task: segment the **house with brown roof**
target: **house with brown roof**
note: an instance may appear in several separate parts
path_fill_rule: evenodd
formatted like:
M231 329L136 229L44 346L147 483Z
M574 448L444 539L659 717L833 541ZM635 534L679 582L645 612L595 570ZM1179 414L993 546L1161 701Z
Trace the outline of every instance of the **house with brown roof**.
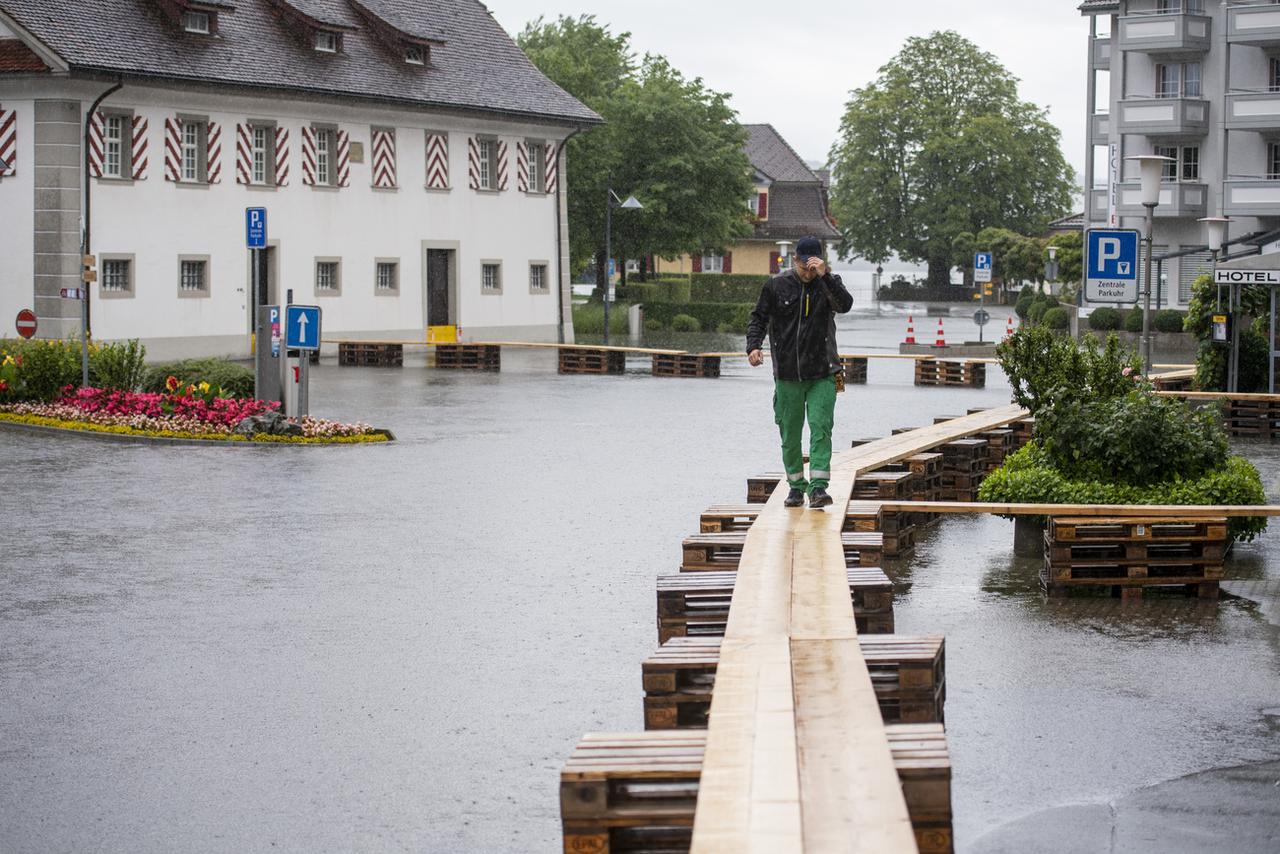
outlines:
M783 254L788 252L801 237L811 235L823 240L833 240L839 237L828 212L828 176L810 168L771 124L752 124L745 126L748 136L745 149L754 170L755 193L745 201L752 224L752 234L721 251L709 249L700 256L684 256L674 261L657 260L656 270L660 273L716 272L750 274L766 274L779 272Z
M423 339L425 326L454 327L466 338L571 339L564 141L600 118L541 74L477 0L0 0L0 258L0 317L34 308L42 338L79 333L81 304L60 294L81 284L81 225L87 223L98 279L88 287L92 335L100 339L141 338L152 356L247 355L256 306L286 301L322 305L325 338ZM244 233L247 207L266 208L269 246L258 256L256 280Z

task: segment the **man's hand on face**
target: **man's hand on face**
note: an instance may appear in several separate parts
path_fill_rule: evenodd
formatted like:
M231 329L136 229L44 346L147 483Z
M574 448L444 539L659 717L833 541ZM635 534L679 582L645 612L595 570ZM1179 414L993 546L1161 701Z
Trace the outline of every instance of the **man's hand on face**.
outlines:
M807 268L811 271L818 277L822 277L828 272L828 268L824 260L817 257L812 257L807 263Z

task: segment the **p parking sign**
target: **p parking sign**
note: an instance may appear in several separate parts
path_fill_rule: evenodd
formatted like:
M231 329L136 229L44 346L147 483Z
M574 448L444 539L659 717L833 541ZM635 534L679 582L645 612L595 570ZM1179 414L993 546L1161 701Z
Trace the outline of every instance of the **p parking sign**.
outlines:
M1088 301L1120 303L1134 302L1138 299L1139 231L1131 229L1091 229L1086 233L1085 246L1085 297Z

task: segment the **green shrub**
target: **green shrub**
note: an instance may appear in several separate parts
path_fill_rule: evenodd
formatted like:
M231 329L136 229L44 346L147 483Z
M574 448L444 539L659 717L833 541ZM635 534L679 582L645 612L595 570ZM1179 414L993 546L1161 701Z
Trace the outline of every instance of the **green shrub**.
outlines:
M34 339L30 340L0 339L0 361L11 355L15 361L11 368L14 377L8 394L9 400L34 401L48 401L58 397L66 386L80 387L82 379L81 345L77 339Z
M699 320L695 317L685 314L677 314L672 318L671 325L671 329L676 332L700 332L702 328Z
M1056 306L1045 311L1040 321L1048 328L1052 330L1067 330L1070 326L1070 316L1068 312L1064 307Z
M1125 331L1132 333L1141 333L1143 322L1143 313L1141 309L1135 308L1126 313L1124 320L1124 325Z
M1043 315L1049 308L1048 304L1041 300L1036 300L1031 303L1027 313L1027 320L1032 324L1039 324L1043 319Z
M1034 445L1029 445L1007 459L1004 465L985 479L980 488L977 500L985 502L1014 503L1139 505L1146 504L1207 505L1257 505L1266 503L1266 495L1257 469L1241 456L1230 457L1222 467L1195 479L1173 479L1145 486L1117 482L1109 477L1102 479L1069 479L1047 462L1044 452ZM1266 517L1237 517L1229 520L1229 533L1240 540L1251 540L1266 529Z
M1122 396L1133 389L1133 381L1123 373L1126 367L1132 372L1140 370L1141 363L1136 353L1121 347L1115 334L1108 336L1105 346L1100 346L1096 337L1089 333L1079 343L1066 336L1057 335L1042 326L1024 326L999 344L996 353L1012 387L1014 400L1035 415L1049 402L1072 396L1090 400L1099 400Z
M1030 309L1035 300L1035 293L1028 288L1024 288L1017 300L1015 307L1015 312L1019 318L1024 320L1028 319Z
M165 392L167 377L174 376L183 387L206 382L215 389L222 389L225 395L237 398L252 398L254 394L254 375L252 369L242 364L219 358L207 358L155 364L147 369L142 380L142 391L156 393Z
M659 320L652 318L645 318L643 325L646 332L657 332L663 330L663 325Z
M146 349L136 338L125 342L108 344L97 347L90 357L90 384L97 388L128 391L135 391L141 386L145 372L145 359Z
M697 303L755 303L759 297L762 287L772 277L765 275L749 274L693 273L691 277L691 292L690 301Z
M1089 328L1095 331L1106 332L1119 330L1122 323L1122 315L1117 309L1104 306L1093 310L1088 317Z
M680 305L657 303L645 306L645 316L660 322L664 328L671 328L675 316L682 314L695 318L698 322L701 329L718 329L724 324L739 334L745 334L751 311L754 307L754 303L702 303L695 302Z
M1156 331L1164 333L1180 333L1184 331L1184 323L1185 317L1184 313L1174 309L1164 309L1157 312L1154 316L1152 324Z
M688 279L674 281L666 280L628 283L618 294L619 298L631 303L652 304L658 302L683 304L690 301L690 284Z

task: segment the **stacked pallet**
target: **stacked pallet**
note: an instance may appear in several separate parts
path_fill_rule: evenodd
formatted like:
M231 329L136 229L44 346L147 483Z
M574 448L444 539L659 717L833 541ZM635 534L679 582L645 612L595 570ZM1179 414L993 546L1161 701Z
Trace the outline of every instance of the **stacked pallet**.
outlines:
M941 446L940 450L943 455L943 469L941 477L941 501L974 501L986 471L988 446L987 440L976 438L954 440Z
M657 583L657 625L660 645L675 637L723 637L728 619L731 599L737 576L737 572L689 572L676 575L659 576ZM859 634L891 634L894 629L891 582L880 568L849 568L846 575L853 606L856 627Z
M774 490L778 487L779 482L786 479L786 475L781 473L768 473L747 478L747 493L746 500L748 504L766 504Z
M973 361L960 362L927 358L915 360L915 386L958 386L978 388L985 388L986 374L986 367L984 363Z
M1031 443L1034 433L1035 421L1034 417L1028 417L1012 423L1010 427L1014 432L1014 452Z
M681 572L736 571L746 544L747 530L715 533L701 533L685 538L682 544L682 555ZM879 565L883 556L883 542L880 534L873 532L864 533L846 532L840 535L848 567L874 567Z
M1181 520L1155 517L1129 517L1117 519L1089 518L1051 518L1045 534L1045 563L1040 582L1050 596L1063 596L1075 587L1106 587L1123 598L1140 598L1147 587L1179 586L1201 598L1217 599L1227 544L1227 518Z
M651 375L665 377L718 378L721 372L721 357L712 355L655 353L652 357Z
M1228 399L1224 413L1224 424L1229 436L1255 436L1270 439L1280 435L1280 395L1273 399L1265 398Z
M689 852L707 736L706 730L693 729L617 734L589 734L580 742L560 774L560 797L565 853L612 854L623 852ZM886 727L886 735L920 854L949 854L952 850L951 770L945 734L942 724L894 724Z
M435 348L435 357L434 366L441 369L472 370L488 372L501 371L501 348L496 345L454 344L438 344Z
M868 359L864 357L841 356L840 360L842 368L843 383L848 384L867 384Z
M625 372L625 353L621 351L592 348L563 348L558 348L558 373L563 374L621 374Z
M852 500L909 501L917 487L917 476L904 465L895 467L887 466L877 470L862 473L855 479L852 495Z
M1016 450L1014 432L1011 428L1003 428L979 433L978 437L987 440L987 473L993 472L1001 466L1006 458Z
M386 367L401 367L403 363L403 343L339 341L338 365L347 366Z
M759 504L745 504L743 505L716 505L709 508L700 515L700 533L717 533L747 530L759 516L761 508ZM879 502L862 502L850 501L847 506L844 531L870 533L878 531L881 511Z
M858 640L867 664L883 720L887 723L940 723L944 720L945 686L944 640L941 636L917 637L902 635L869 635ZM642 664L645 729L668 729L706 726L720 653L721 638L676 637L665 643Z

